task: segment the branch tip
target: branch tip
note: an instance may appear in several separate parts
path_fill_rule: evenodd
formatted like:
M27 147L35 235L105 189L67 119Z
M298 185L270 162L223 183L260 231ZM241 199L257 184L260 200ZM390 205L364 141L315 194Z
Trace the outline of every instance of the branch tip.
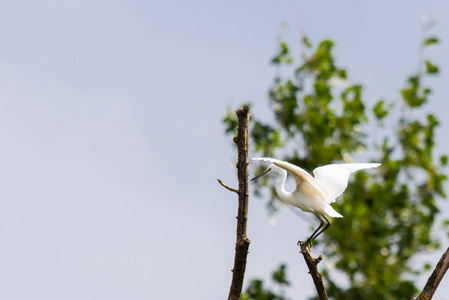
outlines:
M239 190L234 189L226 185L219 179L216 180L224 187L229 190L238 194L239 194Z

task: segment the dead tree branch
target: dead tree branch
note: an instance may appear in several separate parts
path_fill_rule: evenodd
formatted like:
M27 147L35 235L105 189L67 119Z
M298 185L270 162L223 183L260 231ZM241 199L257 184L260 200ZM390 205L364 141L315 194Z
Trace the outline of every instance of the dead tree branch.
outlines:
M441 258L427 282L419 296L415 300L431 300L438 286L449 267L449 247Z
M248 125L251 118L248 105L235 111L238 117L238 123L237 136L233 141L237 144L238 152L238 159L237 166L239 186L238 190L233 189L225 185L219 180L218 180L221 185L227 189L238 194L238 207L235 254L232 280L228 300L239 300L241 296L246 266L248 252L250 241L246 235L248 208L248 184L248 129Z
M300 242L301 253L303 254L306 263L313 280L315 286L320 300L327 300L328 298L327 294L324 288L324 284L322 276L317 267L318 263L323 259L321 255L317 258L313 258L311 254L310 247L310 243L304 242Z
M221 185L225 188L229 190L238 194L239 194L239 191L228 186L223 183L222 180L218 179L217 180L220 184Z

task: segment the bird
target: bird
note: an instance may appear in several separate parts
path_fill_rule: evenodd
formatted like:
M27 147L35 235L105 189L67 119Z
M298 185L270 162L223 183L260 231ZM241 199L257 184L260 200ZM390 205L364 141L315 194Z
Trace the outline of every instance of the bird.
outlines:
M254 158L251 160L271 162L271 164L265 171L251 179L251 182L262 176L274 173L278 175L274 185L278 196L281 202L285 203L298 208L305 212L313 213L320 222L318 227L306 241L308 243L315 239L328 228L331 224L328 217L342 218L343 216L334 209L330 204L334 202L344 192L347 187L350 174L359 170L379 167L381 163L352 163L332 164L321 166L313 170L314 177L301 168L288 162L272 158ZM296 182L296 187L293 191L289 192L285 190L285 183L287 176L287 172L293 176ZM325 228L323 227L326 220Z

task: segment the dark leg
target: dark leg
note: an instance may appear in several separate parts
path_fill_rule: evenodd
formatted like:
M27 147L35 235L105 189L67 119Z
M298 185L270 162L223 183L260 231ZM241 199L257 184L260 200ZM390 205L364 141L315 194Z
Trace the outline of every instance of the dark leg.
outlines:
M306 243L308 243L315 238L316 238L316 234L320 229L323 225L324 223L322 219L321 219L319 215L315 214L314 214L319 221L320 221L320 225L318 227L307 240Z
M331 222L323 215L321 216L327 221L327 225L318 233L316 235L314 238L315 239L328 228L331 224Z

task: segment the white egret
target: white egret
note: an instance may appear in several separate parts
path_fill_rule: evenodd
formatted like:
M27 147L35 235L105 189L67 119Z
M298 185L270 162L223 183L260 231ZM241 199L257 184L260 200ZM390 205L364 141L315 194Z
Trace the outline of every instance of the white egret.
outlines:
M253 160L258 160L267 161L272 163L265 171L252 179L252 181L264 175L275 173L279 175L275 183L275 188L281 202L297 207L306 212L312 213L320 220L320 225L307 240L307 243L316 238L329 227L331 223L326 217L333 217L342 218L343 216L333 209L331 205L344 191L347 187L350 174L359 170L379 167L380 163L362 163L332 164L319 167L313 170L314 177L301 168L287 162L271 158L253 158ZM284 187L288 171L293 176L296 182L296 189L291 192L286 191ZM323 218L327 223L325 227L320 231L324 223Z

